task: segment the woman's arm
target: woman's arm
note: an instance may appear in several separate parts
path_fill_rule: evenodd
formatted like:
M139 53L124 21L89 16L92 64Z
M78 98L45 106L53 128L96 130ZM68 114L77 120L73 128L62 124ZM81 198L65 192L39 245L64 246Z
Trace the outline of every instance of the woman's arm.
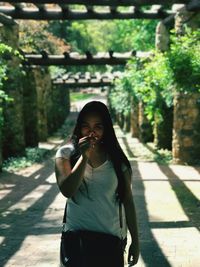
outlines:
M68 198L73 197L73 196L79 188L84 176L84 173L89 154L89 147L90 145L88 137L84 137L79 140L79 149L81 153L80 157L73 168L72 170L71 168L70 159L66 159L61 157L55 159L55 173L58 185L62 194L66 197Z
M69 160L62 158L56 158L55 163L55 172L58 186L59 186L61 192L65 197L69 198L73 196L75 194L79 187L83 179L85 167L88 159L85 157L81 156L75 165L73 169L71 169L71 165Z
M125 183L125 197L123 203L124 205L126 218L128 229L130 233L132 242L129 248L128 259L129 262L131 262L132 266L136 264L138 260L139 256L139 245L138 230L137 223L136 212L134 203L133 198L131 186L131 175L129 170L128 170L124 173Z

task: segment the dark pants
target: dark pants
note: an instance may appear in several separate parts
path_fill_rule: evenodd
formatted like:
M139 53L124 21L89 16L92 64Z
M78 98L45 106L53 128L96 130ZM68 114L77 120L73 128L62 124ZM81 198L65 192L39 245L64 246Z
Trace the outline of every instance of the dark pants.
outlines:
M62 234L61 243L61 266L64 267L124 267L124 261L123 257L126 241L121 241L119 238L112 235L94 232L88 231L69 231Z

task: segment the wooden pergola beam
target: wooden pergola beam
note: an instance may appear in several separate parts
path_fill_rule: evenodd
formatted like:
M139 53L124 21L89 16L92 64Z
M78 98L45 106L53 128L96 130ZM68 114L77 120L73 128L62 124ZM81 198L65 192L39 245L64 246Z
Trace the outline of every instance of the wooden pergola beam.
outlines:
M53 78L53 82L61 82L63 81L65 83L69 82L70 84L75 80L78 82L95 82L104 81L108 81L112 82L113 81L117 78L121 77L122 73L118 71L116 72L110 73L108 72L101 74L98 72L95 73L85 72L86 73L78 72L74 74L75 73L68 72L66 73Z
M58 56L53 55L49 55L45 57L41 55L36 55L26 54L24 55L25 59L24 64L33 65L42 65L46 66L55 65L71 66L90 65L124 65L131 57L131 55L129 56L113 57L111 58L107 56L103 57L101 57L95 56L90 58L85 56L73 57L66 58L64 55L56 55Z
M152 5L156 4L165 5L171 5L176 3L187 4L191 1L189 0L109 0L66 0L65 2L62 0L11 0L6 2L13 3L33 3L44 4L42 3L51 4L73 4L88 5L107 6L135 6Z
M15 25L16 23L11 17L7 16L4 14L0 13L0 23L2 23L4 25Z
M90 54L90 56L88 56L88 52L84 55L64 53L63 55L49 55L44 51L43 50L42 54L28 54L22 53L25 59L23 63L26 65L42 65L46 66L55 65L71 66L90 65L125 65L129 59L130 59L134 56L139 58L143 57L147 57L151 54L148 52L137 52L117 53L113 53L111 57L110 53L102 52L95 55Z
M66 12L54 9L46 9L45 12L35 9L31 8L27 9L20 9L6 8L1 6L0 8L0 12L12 17L14 19L22 19L29 20L27 19L40 20L58 20L62 19L73 20L85 20L96 19L101 20L124 19L163 19L168 16L174 14L174 12L169 10L164 11L162 12L157 11L159 10L153 11L148 11L150 10L142 11L135 10L132 12L109 12L111 11L104 12L88 11L84 12L73 11L69 10Z
M45 12L44 11L46 12L46 7L45 4L40 4L34 3L34 4L41 12Z
M53 82L53 84L57 85L66 84L64 85L68 88L86 88L90 87L97 88L109 86L113 83L111 82L101 82L103 81L95 82L71 82L73 83L66 82L62 82L56 81L58 82Z

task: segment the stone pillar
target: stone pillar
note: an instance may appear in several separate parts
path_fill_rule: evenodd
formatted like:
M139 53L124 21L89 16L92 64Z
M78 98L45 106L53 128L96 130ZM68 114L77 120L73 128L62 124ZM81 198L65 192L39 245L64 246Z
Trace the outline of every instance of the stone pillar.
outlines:
M200 93L187 94L181 93L177 93L174 99L174 116L173 147L173 158L175 163L181 163L194 164L199 163L200 159L200 100Z
M136 101L132 100L131 103L131 116L130 121L131 127L130 125L131 129L131 133L132 137L138 138L139 136L139 129L138 114L138 103Z
M139 106L138 115L139 133L139 140L145 143L154 141L153 140L153 134L152 127L146 116L144 112L144 106L142 102L140 102L138 108Z
M156 33L155 44L156 49L163 52L169 49L169 45L170 37L168 29L166 27L162 21L160 21L157 25L156 29Z
M37 117L38 107L37 98L36 83L34 74L32 70L33 69L28 67L24 70L26 74L23 80L23 90L24 106L23 104L24 112L24 122L25 138L26 146L29 147L37 147L38 145L39 138L38 137L38 115Z
M159 104L162 105L162 115L163 119L161 122L159 118L157 119L155 115L154 122L154 127L153 131L154 135L154 142L157 148L161 148L171 150L172 148L172 144L173 124L173 107L168 108L166 104L163 100L163 102Z
M69 88L66 87L65 84L57 84L53 85L52 86L51 94L48 100L47 114L48 122L48 133L50 134L57 130L64 122L68 115L70 111L70 97Z
M10 156L22 155L25 151L24 127L23 108L23 98L22 79L23 81L22 73L19 66L20 61L18 57L13 56L7 59L8 64L7 79L4 84L3 89L8 96L13 100L9 102L6 102L3 108L4 119L3 132L3 142L2 146L3 152L3 157L6 158ZM1 41L10 46L14 49L18 49L18 38L19 28L17 23L10 25L0 25L0 33Z
M181 163L194 164L199 163L200 155L200 93L188 93L186 94L178 92L174 100L174 119L173 126L174 124L173 135L173 149L172 147L173 154L173 158L175 163ZM175 20L175 30L177 34L183 35L185 32L185 25L195 30L200 24L200 14L195 14L192 12L187 11L185 7L182 7L177 13Z
M36 67L33 70L34 75L36 84L37 98L37 104L38 108L37 110L38 130L38 135L39 141L46 141L48 136L48 124L47 113L48 99L50 95L51 91L51 78L47 68Z
M177 34L179 34L183 35L185 32L186 27L185 26L189 27L194 30L199 28L200 26L200 13L195 13L187 10L185 6L184 6L178 10L177 11L175 18L175 30Z
M130 130L130 122L131 120L130 113L126 115L124 115L124 120L123 129L125 132L129 132Z
M172 108L168 108L164 100L160 95L159 105L160 107L160 111L162 115L163 121L159 121L161 120L155 116L154 121L154 130L153 128L154 136L154 141L155 145L159 148L170 149L172 148L172 135L173 115L173 110ZM162 21L158 23L156 30L156 36L155 45L157 50L163 52L167 51L169 48L170 38L169 31L166 27L164 23Z

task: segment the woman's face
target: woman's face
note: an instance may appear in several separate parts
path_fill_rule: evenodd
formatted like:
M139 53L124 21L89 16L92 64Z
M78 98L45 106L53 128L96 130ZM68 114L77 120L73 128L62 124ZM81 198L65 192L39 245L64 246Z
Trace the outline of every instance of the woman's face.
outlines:
M92 113L94 114L89 114L85 116L81 125L81 133L82 137L87 136L91 137L90 141L91 145L94 145L98 143L102 140L104 132L104 128L102 119L100 115L96 113Z

